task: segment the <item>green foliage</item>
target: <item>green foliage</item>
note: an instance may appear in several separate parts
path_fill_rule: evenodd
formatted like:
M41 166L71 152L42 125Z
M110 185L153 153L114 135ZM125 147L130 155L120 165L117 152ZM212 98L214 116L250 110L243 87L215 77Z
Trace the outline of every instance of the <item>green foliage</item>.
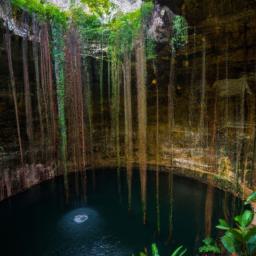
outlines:
M157 246L154 242L151 246L151 252L150 254L143 252L141 252L137 255L142 256L160 256ZM187 248L186 250L183 246L180 246L172 252L170 256L185 256L187 252Z
M67 18L67 14L55 5L48 3L43 3L39 0L11 0L12 5L16 7L27 11L32 14L32 13L36 14L39 18L45 20L49 20L49 19L55 22L63 24L66 24Z
M156 58L156 53L155 49L156 47L156 43L153 39L149 38L147 38L146 43L146 55L148 60L151 60Z
M108 24L102 24L100 17L105 14L108 14L112 4L111 4L109 0L82 0L82 2L88 6L91 11L91 14L86 14L81 7L77 8L76 7L72 8L67 12L63 11L55 5L47 3L43 3L42 0L11 0L14 7L16 7L37 15L39 19L52 21L52 23L57 23L66 26L68 20L72 20L72 23L76 25L79 31L81 39L86 41L89 48L93 44L100 44L107 45L109 53L115 49L117 58L121 57L124 53L131 52L134 46L134 43L140 30L143 29L143 24L148 18L153 8L152 1L147 1L142 4L141 8L129 13L123 14L121 13ZM152 59L155 58L155 44L152 40L146 39L146 51L148 59Z
M152 252L152 256L160 256L158 250L157 245L156 244L152 244L151 248Z
M56 82L57 91L58 113L58 117L60 140L61 141L60 148L60 153L64 169L65 176L67 171L66 168L66 162L67 140L67 134L65 108L65 94L64 71L64 63L65 59L64 52L64 33L62 25L56 24L52 24L52 39L53 37L52 44L53 48L52 50L55 70Z
M87 5L92 13L101 16L104 14L108 14L112 5L110 1L108 0L81 0L81 2Z
M90 41L99 42L101 36L104 29L104 27L101 22L98 16L96 15L89 15L85 14L83 10L80 8L75 8L71 10L70 15L74 24L75 24L79 31L80 35L80 37L90 42Z
M235 222L235 227L231 227L225 220L220 219L217 228L225 231L225 235L221 237L221 241L225 249L230 253L235 253L242 256L251 256L255 255L256 251L256 227L251 226L254 216L254 211L246 209L239 215L234 218ZM255 195L254 193L247 198L246 203L249 203L250 201L254 201Z
M144 2L141 7L141 8L130 13L118 15L108 26L109 36L109 49L110 51L118 45L118 54L122 55L125 52L129 52L133 49L135 40L137 37L141 29L143 29L143 25L148 18L150 13L152 12L153 6L152 1L148 2ZM150 50L150 56L153 57L153 41L148 45Z
M238 224L239 225L243 228L249 227L247 226L252 222L254 215L254 213L253 212L249 210L245 210L242 214L237 216L234 218L235 220Z
M231 227L226 220L222 219L219 220L219 225L215 226L219 229L225 231L224 235L220 239L223 246L229 253L234 254L241 256L256 256L256 227L251 225L254 217L254 212L250 210L246 209L239 215L234 218L235 222L235 227ZM207 238L203 240L203 245L199 249L199 254L221 254L221 251L216 242L211 238ZM180 246L169 256L183 256L186 254L187 250ZM152 250L151 254L149 254L142 252L138 255L142 256L146 256L150 255L155 256L159 256L158 250L156 244L151 245ZM245 204L246 205L250 204L250 202L255 202L256 198L256 193L254 192L246 199Z
M182 256L186 255L187 251L187 249L186 249L182 246L178 247L170 256Z
M188 25L186 19L182 16L176 15L175 17L174 15L172 27L173 27L173 33L171 37L171 44L172 48L174 51L182 47L187 43L188 39Z
M245 202L245 205L251 204L252 202L256 202L256 192L255 192L250 195L248 197Z
M229 230L230 228L229 224L223 219L219 219L219 225L216 226L216 228L223 230Z
M26 9L29 12L41 13L44 14L44 7L40 2L39 0L29 0L31 1L25 0L11 0L11 2L13 5L18 7L22 9Z
M203 240L203 244L199 249L199 253L202 254L207 253L220 254L221 252L220 248L218 247L216 243L212 238L209 237Z
M50 19L55 22L58 23L65 25L66 25L66 21L67 23L68 16L66 12L62 11L56 6L52 4L44 4L45 14L48 19Z

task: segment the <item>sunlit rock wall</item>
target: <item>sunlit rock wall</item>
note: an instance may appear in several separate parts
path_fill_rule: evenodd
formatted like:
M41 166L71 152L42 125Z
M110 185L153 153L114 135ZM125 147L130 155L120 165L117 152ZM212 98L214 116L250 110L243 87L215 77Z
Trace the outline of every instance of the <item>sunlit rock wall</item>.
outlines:
M187 0L183 1L158 1L162 4L168 5L176 13L184 15L187 19L190 26L188 44L176 52L174 64L175 72L173 85L174 125L170 131L168 111L168 89L170 74L170 65L171 53L170 46L164 43L157 46L158 56L154 62L148 60L147 91L147 163L153 169L157 164L165 170L174 166L176 172L208 182L234 190L238 189L237 185L241 185L240 190L251 189L255 188L256 182L255 160L256 152L255 125L256 89L256 11L255 1L209 1ZM0 42L0 177L0 200L63 172L57 168L59 161L52 162L48 159L42 158L39 149L40 141L36 140L33 149L36 155L34 164L26 158L26 166L21 166L18 159L18 149L13 102L10 90L7 58L2 36ZM116 145L111 133L111 110L108 90L104 86L103 119L100 107L99 80L96 74L98 64L95 60L91 60L90 69L93 75L92 80L92 108L93 112L92 121L92 140L87 142L87 150L86 155L88 168L93 167L116 166L120 162L120 166L126 167L124 141L124 129L123 96L120 100L120 161L116 157ZM28 156L28 144L25 125L25 116L21 39L13 35L12 40L13 59L17 89L19 110L21 118L21 132L26 154ZM29 68L35 132L35 138L39 137L39 121L37 115L36 91L34 69L32 59L32 48L30 44L29 51ZM132 81L132 98L134 157L134 165L138 164L137 110L136 87L136 78L133 74ZM157 94L159 105L159 150L156 152L157 130ZM69 171L74 170L74 165L69 158L68 165ZM4 32L2 24L0 34ZM107 62L103 67L107 70ZM132 72L135 73L133 62ZM156 156L157 152L159 155L158 162ZM89 136L86 126L86 135Z

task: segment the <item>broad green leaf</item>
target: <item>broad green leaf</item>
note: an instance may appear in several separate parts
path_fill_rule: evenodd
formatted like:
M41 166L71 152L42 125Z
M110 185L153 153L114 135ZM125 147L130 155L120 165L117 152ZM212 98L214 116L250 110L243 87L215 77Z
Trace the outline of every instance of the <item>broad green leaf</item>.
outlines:
M151 248L152 250L152 256L160 256L158 250L157 245L156 244L152 244Z
M249 195L245 202L246 205L251 203L252 202L256 202L256 192L254 192L250 195Z
M254 217L254 213L253 212L249 210L245 210L242 215L241 218L241 225L242 227L246 227L251 224L252 221Z
M234 220L241 226L242 226L242 215L237 215L239 216L235 216Z
M182 256L186 254L187 250L188 249L186 249L182 246L178 247L171 255L172 256Z
M254 228L250 228L247 232L246 237L245 235L245 240L247 240L247 241L251 239L252 237L256 236L256 227L252 227Z
M216 226L216 228L223 230L229 230L230 228L229 224L223 219L219 219L219 225Z
M235 242L236 242L234 237L232 233L230 232L226 232L224 236L221 239L221 241L226 250L231 253L235 253L236 251Z
M239 229L233 228L228 231L233 234L234 238L235 239L240 242L243 242L244 240L244 233Z
M255 235L251 236L247 244L247 245L250 255L255 255L256 253L256 235L254 234Z

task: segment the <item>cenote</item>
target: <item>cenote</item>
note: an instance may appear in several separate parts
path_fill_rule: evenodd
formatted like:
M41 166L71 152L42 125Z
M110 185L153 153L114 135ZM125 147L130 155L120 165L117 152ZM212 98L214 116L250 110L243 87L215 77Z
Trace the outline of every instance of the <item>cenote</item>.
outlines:
M119 180L116 169L101 169L93 172L88 170L88 177L86 186L83 173L74 174L69 177L70 184L69 195L67 200L62 177L46 182L3 202L0 206L1 244L1 254L6 255L39 255L78 255L86 255L90 256L97 255L132 255L145 247L150 248L151 243L157 242L161 255L169 255L172 248L182 244L188 248L191 255L195 252L207 232L214 236L218 235L214 227L218 222L218 218L226 216L230 219L241 202L231 195L197 181L179 176L174 176L173 195L168 190L168 173L160 173L160 200L158 205L156 204L155 191L155 172L149 171L148 178L146 226L143 222L140 195L140 188L138 170L134 170L131 207L128 211L128 194L126 182L126 171L122 170ZM77 223L73 218L86 215L85 222ZM170 237L170 206L173 215L171 220L173 224ZM157 206L160 210L160 216L157 217ZM157 222L161 222L158 231Z
M0 256L119 256L256 256L256 0L0 0Z

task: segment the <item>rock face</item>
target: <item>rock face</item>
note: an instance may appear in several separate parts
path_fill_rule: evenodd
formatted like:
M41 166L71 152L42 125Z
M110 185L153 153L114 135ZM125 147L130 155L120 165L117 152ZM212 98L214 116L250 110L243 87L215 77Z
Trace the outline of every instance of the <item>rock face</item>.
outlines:
M227 97L240 96L240 97L246 93L252 95L252 92L248 84L246 75L242 77L238 79L232 79L218 80L214 82L213 87L217 92L220 98L221 97Z
M0 19L2 19L8 29L16 35L21 37L31 39L29 40L39 41L39 35L32 34L28 26L25 25L16 21L12 15L12 9L10 1L2 1L0 5Z
M169 8L165 6L161 7L160 5L156 5L153 11L152 16L150 20L148 31L148 33L149 37L159 43L168 43L170 40L172 32L172 22L174 15L174 14Z
M56 175L56 170L53 164L46 165L40 164L32 164L30 165L26 164L25 166L12 170L7 168L1 170L0 181L0 201L1 201L20 192L30 188L35 185L39 184L44 181L54 178Z

